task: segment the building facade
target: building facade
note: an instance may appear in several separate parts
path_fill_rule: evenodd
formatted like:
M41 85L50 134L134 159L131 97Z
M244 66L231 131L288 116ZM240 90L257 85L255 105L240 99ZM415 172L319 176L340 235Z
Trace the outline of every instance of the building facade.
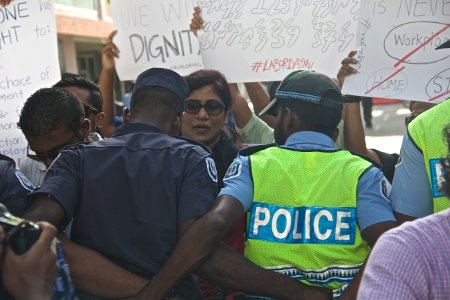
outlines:
M109 5L107 0L55 0L55 9L59 57L61 72L69 72L79 74L97 83L101 68L101 55L102 47L113 28L111 15Z

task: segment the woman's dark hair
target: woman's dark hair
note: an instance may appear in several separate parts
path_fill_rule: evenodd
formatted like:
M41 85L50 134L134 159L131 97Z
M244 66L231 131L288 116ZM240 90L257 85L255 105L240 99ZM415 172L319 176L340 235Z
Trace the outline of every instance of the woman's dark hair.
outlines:
M189 88L188 94L190 94L194 91L199 89L205 86L211 85L214 87L214 91L218 94L222 101L225 105L227 111L231 109L231 95L229 90L228 83L225 78L223 74L216 70L208 69L202 69L192 73L184 78Z

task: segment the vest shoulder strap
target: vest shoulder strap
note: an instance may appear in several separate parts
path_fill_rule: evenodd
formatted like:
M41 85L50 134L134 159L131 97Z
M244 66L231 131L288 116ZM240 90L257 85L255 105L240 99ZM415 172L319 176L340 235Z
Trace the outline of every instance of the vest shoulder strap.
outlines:
M239 153L239 155L244 156L248 156L252 154L256 153L262 150L264 150L271 147L275 147L279 146L275 143L271 143L273 144L267 144L251 146L240 150Z

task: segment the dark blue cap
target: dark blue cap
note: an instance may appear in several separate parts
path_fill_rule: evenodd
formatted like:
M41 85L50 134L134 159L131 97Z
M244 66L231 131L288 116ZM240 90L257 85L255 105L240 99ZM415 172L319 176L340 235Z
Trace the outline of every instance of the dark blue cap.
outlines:
M150 68L143 72L137 77L133 91L133 93L141 88L151 86L160 87L165 88L173 92L177 97L181 105L183 105L188 93L188 87L184 79L177 73L169 69L161 68Z
M343 97L337 84L330 78L324 74L312 71L304 70L299 70L291 73L285 77L275 93L275 99L270 102L267 107L262 110L259 115L268 114L276 116L276 108L275 104L285 99L291 99L327 107L340 111L343 109Z

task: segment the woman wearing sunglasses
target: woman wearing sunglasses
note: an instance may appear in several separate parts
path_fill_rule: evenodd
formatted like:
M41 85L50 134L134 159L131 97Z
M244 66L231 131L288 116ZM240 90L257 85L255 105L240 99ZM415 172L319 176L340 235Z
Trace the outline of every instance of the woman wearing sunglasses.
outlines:
M189 88L189 93L184 105L184 111L182 115L182 136L204 144L213 152L217 170L218 184L219 189L223 187L223 178L229 166L232 162L240 148L240 144L230 136L227 124L231 109L231 96L226 78L219 71L203 69L190 74L185 79ZM244 216L233 225L223 239L225 243L237 251L243 253L244 247ZM199 284L206 299L225 299L226 291L201 279Z

